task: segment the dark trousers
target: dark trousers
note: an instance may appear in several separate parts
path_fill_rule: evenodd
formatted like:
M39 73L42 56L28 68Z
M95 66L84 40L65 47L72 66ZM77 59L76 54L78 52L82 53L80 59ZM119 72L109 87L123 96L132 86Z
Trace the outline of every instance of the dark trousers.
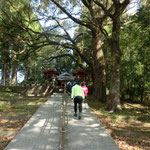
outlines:
M87 103L87 96L85 96L84 104L85 103Z
M82 110L82 104L83 98L80 96L76 96L74 99L74 112L77 113L77 103L78 105L79 111L81 114Z

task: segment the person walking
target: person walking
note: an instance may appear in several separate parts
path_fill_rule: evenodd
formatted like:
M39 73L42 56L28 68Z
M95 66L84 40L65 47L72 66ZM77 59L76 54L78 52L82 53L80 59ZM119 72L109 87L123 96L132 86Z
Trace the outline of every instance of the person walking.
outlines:
M71 99L73 99L74 103L74 116L77 117L77 106L78 104L79 112L79 119L81 119L82 109L82 104L83 100L85 97L82 87L75 81L74 80L72 89L71 94Z
M70 81L68 82L67 83L67 93L70 94L71 92L71 90L72 86Z
M86 109L87 97L88 91L88 87L83 83L82 82L82 87L85 97L84 101L85 105L85 109Z

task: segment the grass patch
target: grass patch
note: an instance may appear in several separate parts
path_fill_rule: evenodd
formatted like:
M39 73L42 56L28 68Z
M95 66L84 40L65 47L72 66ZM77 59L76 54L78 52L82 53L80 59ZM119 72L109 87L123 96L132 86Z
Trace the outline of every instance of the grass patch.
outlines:
M40 102L44 102L49 98L44 97L46 98L39 98L36 97L32 98L27 98L15 99L11 99L9 100L10 104L9 105L7 104L0 104L0 112L2 112L8 115L12 115L10 114L17 115L32 115L37 109L40 105L40 103L43 104ZM34 103L34 105L30 105L30 103Z
M19 115L31 115L36 111L39 106L37 105L32 105L18 104L19 105L14 105L10 108L12 108L10 112L9 113L9 114L13 113Z
M130 118L134 118L141 121L150 122L150 107L144 107L144 106L139 104L137 105L130 103L123 103L122 106L122 111L118 112L109 112L105 110L105 106L106 107L104 103L102 103L99 101L91 97L88 98L88 103L92 110L100 114L105 116L106 117L114 119L117 119L119 117ZM131 107L128 107L129 106Z
M90 96L89 96L87 101L88 101L89 106L90 106L93 110L98 111L101 109L104 109L105 107L105 105L96 99Z
M17 93L9 91L2 91L4 92L0 92L0 97L5 97L12 96L16 96L17 94Z
M0 150L4 150L7 145L12 139L15 135L15 133L19 131L22 127L43 103L48 100L48 96L44 97L43 96L39 97L39 96L32 97L26 96L29 94L24 94L28 89L23 87L15 86L11 86L5 87L7 86L1 86L0 89L0 132L3 131L2 133L6 133L3 135L1 133L0 138ZM13 131L14 134L8 136L8 131Z
M0 112L4 112L4 111L9 109L11 107L9 105L5 104L0 104Z
M0 104L0 118L1 116L0 125L0 131L7 131L11 130L15 131L19 131L22 127L28 120L36 111L42 103L48 100L48 97L40 97L42 98L34 97L28 97L16 98L16 96L14 93L15 97L11 96L11 97L7 95L10 95L10 92L0 92L2 98L5 98L3 97L8 96L5 101L1 101L2 104ZM0 136L0 150L4 150L4 149L6 146L15 135L16 134L9 136ZM33 105L30 105L30 103L32 104L33 102Z

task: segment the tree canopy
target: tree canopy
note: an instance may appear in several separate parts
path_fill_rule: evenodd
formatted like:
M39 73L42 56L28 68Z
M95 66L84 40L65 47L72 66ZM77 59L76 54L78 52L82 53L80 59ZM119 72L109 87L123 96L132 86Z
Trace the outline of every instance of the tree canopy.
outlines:
M67 72L71 73L79 69L87 71L92 78L93 87L93 96L103 102L107 103L107 109L115 111L114 110L120 109L120 98L140 99L143 102L148 100L148 95L150 88L150 81L149 77L150 73L149 67L150 57L149 47L150 17L150 1L114 0L105 0L101 1L95 0L68 0L64 1L58 0L1 0L0 4L0 57L2 73L2 85L16 84L16 77L15 77L17 70L22 70L25 76L25 80L43 81L43 77L42 72L47 69L54 68L60 72ZM136 2L137 10L135 14L128 13L128 7L131 2ZM106 90L110 93L106 96Z

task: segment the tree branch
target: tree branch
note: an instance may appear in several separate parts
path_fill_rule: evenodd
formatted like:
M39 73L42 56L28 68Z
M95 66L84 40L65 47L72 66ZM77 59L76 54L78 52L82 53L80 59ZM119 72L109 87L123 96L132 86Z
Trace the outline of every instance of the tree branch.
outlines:
M63 55L52 56L47 59L48 60L52 61L53 59L57 59L63 57L69 57L77 63L80 67L81 68L85 70L84 66L80 63L79 64L78 59L74 59L76 58L72 55L70 54L61 54Z
M92 27L90 23L82 21L74 17L67 11L66 10L65 8L64 8L58 3L54 0L50 0L59 8L72 20L78 24L79 24L86 27L90 29L92 29Z

